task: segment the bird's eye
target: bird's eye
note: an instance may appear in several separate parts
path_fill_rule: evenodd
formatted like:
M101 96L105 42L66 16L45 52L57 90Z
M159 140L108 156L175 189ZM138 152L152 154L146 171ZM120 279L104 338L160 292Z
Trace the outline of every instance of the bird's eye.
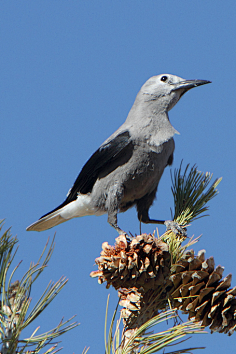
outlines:
M162 76L161 79L161 81L165 82L166 80L167 82L168 77L166 76Z

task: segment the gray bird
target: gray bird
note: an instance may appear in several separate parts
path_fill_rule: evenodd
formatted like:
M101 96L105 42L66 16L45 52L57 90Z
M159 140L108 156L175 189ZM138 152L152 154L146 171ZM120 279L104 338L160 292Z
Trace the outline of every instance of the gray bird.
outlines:
M168 74L150 77L142 87L138 94L126 120L121 127L110 136L89 159L82 169L64 202L56 208L43 216L27 228L28 231L41 231L46 230L75 217L80 217L88 215L97 215L108 214L108 223L120 233L124 232L117 224L117 212L123 212L135 205L138 213L138 219L144 223L164 223L164 221L149 219L149 210L156 196L157 188L165 167L172 164L175 145L173 137L177 132L169 121L168 113L185 93L192 88L209 83L211 81L201 80L186 80L180 77Z

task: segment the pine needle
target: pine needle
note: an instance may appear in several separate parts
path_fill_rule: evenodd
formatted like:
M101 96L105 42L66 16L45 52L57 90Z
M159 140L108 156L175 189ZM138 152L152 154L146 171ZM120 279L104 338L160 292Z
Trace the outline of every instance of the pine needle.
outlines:
M196 165L192 166L189 173L189 163L186 167L183 174L181 170L182 168L182 161L179 168L175 170L173 176L171 173L172 187L171 189L173 194L175 207L174 212L173 220L175 220L179 225L184 226L195 220L204 216L206 216L205 212L208 210L208 206L206 204L218 194L218 190L216 189L222 178L217 179L209 186L213 175L209 173L210 172L205 173L198 171Z
M21 354L26 353L32 353L36 354L46 347L53 345L43 354L55 354L61 349L56 347L59 342L53 343L51 342L68 331L79 325L75 322L71 322L74 317L64 322L62 321L54 328L42 334L37 334L39 327L36 328L30 338L23 339L19 339L22 334L23 330L41 314L67 283L67 279L63 277L54 283L50 282L46 289L29 314L28 313L29 306L31 302L30 296L30 292L33 284L48 264L54 248L54 237L50 246L48 248L48 241L39 260L35 265L31 264L28 271L24 275L21 280L11 281L19 268L19 265L14 268L11 274L9 274L9 269L16 253L13 249L17 241L17 237L13 237L8 229L0 238L0 296L1 300L0 321L0 342L2 354L17 353ZM0 231L2 222L0 220ZM28 351L28 347L33 349ZM41 260L42 265L38 264Z
M137 329L126 344L121 353L124 354L132 353L132 350L137 350L137 353L144 354L149 354L154 353L170 346L174 344L179 344L186 335L201 333L205 333L199 323L194 323L190 321L181 324L173 327L165 331L152 334L149 333L153 326L169 320L177 316L175 309L162 312L145 323ZM178 353L186 353L189 349L178 350ZM193 349L201 349L199 348L190 348Z

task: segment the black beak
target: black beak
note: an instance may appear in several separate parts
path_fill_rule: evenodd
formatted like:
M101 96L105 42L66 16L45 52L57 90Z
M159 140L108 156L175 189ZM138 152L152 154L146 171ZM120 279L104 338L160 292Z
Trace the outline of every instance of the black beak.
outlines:
M184 89L184 92L188 91L188 90L193 88L199 86L206 84L211 83L211 81L205 80L184 80L172 85L176 86L175 87L174 90L183 89Z

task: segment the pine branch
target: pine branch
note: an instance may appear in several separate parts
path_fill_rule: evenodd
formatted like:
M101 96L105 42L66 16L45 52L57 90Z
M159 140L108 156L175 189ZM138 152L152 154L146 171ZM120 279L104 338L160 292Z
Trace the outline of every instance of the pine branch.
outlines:
M213 175L209 173L205 173L198 171L195 165L189 169L189 163L186 167L182 175L182 161L179 168L175 170L173 175L171 175L172 182L172 186L171 188L174 199L174 213L173 220L183 227L187 227L190 222L208 215L204 213L209 209L207 203L217 195L218 193L217 187L222 179L223 178L218 178L210 185ZM161 239L168 244L171 257L171 263L174 264L182 257L186 249L190 247L194 244L199 241L199 237L193 239L192 236L186 245L182 245L186 238L186 235L180 233L176 235L176 234L168 230L161 238Z
M150 354L164 349L182 340L188 334L199 333L203 330L198 320L202 320L204 327L210 324L213 331L220 325L221 331L232 332L236 327L232 315L236 305L236 288L227 290L230 285L229 276L220 282L222 267L217 267L215 271L211 259L205 261L202 251L197 257L192 251L185 251L200 239L198 237L189 239L187 243L183 244L186 239L186 235L168 230L160 237L144 234L134 237L130 240L124 235L117 236L115 246L110 246L106 241L102 245L101 255L95 261L99 269L90 273L91 277L98 277L99 285L106 281L108 289L112 285L117 291L122 309L114 331L116 309L113 316L107 339L105 338L106 354ZM217 187L222 179L217 179L211 184L212 174L199 172L194 165L190 170L188 164L182 175L181 167L175 171L172 177L172 190L175 206L173 220L184 228L192 221L204 216L208 208L207 203L218 194ZM160 333L150 334L150 329L157 324L171 318L176 319L176 310L165 310L173 305L189 313L190 318L194 315L194 322L188 322L176 325L168 330ZM225 305L221 300L211 308L211 304L222 295L225 300ZM186 353L198 348L189 348L170 353ZM123 330L120 338L120 332L119 328L121 319L123 322ZM218 309L222 309L221 321L218 317ZM226 304L232 300L230 311ZM212 293L215 289L213 300ZM207 298L207 302L203 301Z
M75 322L71 323L73 317L65 322L61 321L55 328L45 333L36 335L38 328L33 332L30 338L23 339L19 339L23 330L39 316L46 308L67 283L67 279L64 276L55 283L50 282L38 301L28 315L29 306L31 302L30 295L31 289L34 283L45 268L49 261L54 248L54 237L51 244L48 249L48 241L36 265L31 264L29 269L24 275L20 281L11 282L18 269L19 265L15 268L9 276L9 270L14 256L13 251L14 246L17 242L17 239L12 237L8 229L0 239L0 288L1 300L0 323L0 342L2 346L1 354L12 354L19 353L23 354L30 353L34 354L38 353L44 348L49 346L52 341L69 330L79 325ZM49 353L54 354L61 349L57 349L58 341L53 346L46 351L45 354ZM30 352L27 348L31 348Z
M205 213L208 209L207 203L218 194L217 187L220 182L223 178L217 178L209 187L209 185L213 175L209 173L210 172L205 173L198 171L195 165L190 169L188 173L189 163L186 167L183 174L181 170L182 168L182 162L180 167L174 171L174 175L171 175L172 183L172 188L171 188L174 199L174 206L175 204L173 220L174 220L183 227L193 221L207 215L203 213Z
M157 325L177 318L177 314L175 310L164 311L147 321L141 326L135 330L129 331L129 336L127 337L122 334L122 338L117 338L117 335L120 331L116 328L114 336L113 338L110 333L114 333L114 320L117 310L117 308L113 315L109 330L108 338L106 342L106 354L130 354L134 353L143 354L150 354L180 343L183 342L183 338L193 334L205 333L199 323L194 323L190 321L172 327L165 331L156 333L151 333L150 330ZM179 353L180 354L189 352L190 350L201 349L205 349L202 347L180 349L176 352L169 352L169 354ZM107 323L107 309L106 311L105 323ZM109 301L109 297L108 295L107 308ZM118 321L118 328L120 324L120 321ZM190 339L188 337L184 340Z

